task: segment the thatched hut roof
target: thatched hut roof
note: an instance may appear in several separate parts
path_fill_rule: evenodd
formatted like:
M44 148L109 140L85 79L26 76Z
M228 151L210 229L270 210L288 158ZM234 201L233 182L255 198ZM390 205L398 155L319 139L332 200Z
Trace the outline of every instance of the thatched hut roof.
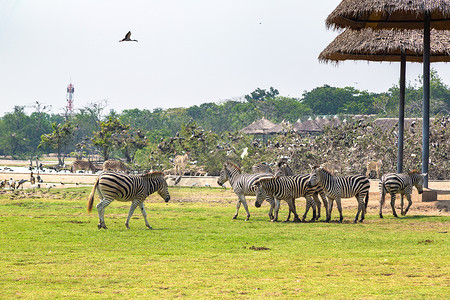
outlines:
M385 131L391 129L395 128L395 126L398 126L398 119L396 118L379 118L375 120L374 120L373 124ZM405 129L409 130L413 124L417 123L422 124L422 119L420 118L405 118L404 121L405 125ZM430 118L430 122L434 120L434 118Z
M316 120L306 120L308 121L300 122L296 122L294 125L294 130L298 133L317 133L322 131L322 127L318 124Z
M289 121L284 121L284 120L278 124L276 124L269 130L275 133L280 133L289 131L293 126Z
M319 60L323 62L336 62L346 60L392 61L400 61L401 53L403 50L406 55L406 61L423 62L423 30L402 30L390 29L376 30L369 28L360 30L355 30L347 29L333 40L322 52L319 56ZM445 30L431 30L430 62L450 62L450 31Z
M269 134L274 133L271 129L276 125L263 117L262 119L254 121L253 123L247 126L240 130L240 132L247 134Z
M431 28L440 29L450 29L450 0L398 0L394 1L384 0L343 0L327 18L326 23L327 27L342 28L350 27L355 29L359 29L367 27L388 28L422 29L424 26L423 22L426 12L430 13L430 21Z

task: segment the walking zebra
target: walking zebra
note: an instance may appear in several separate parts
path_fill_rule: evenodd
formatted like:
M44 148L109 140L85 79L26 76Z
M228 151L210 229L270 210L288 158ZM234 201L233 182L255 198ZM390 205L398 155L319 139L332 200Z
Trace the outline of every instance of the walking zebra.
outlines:
M95 193L97 191L100 197L100 201L97 205L99 220L98 229L102 228L107 229L104 219L105 208L112 202L116 200L124 202L131 201L132 202L125 225L129 229L129 221L136 207L139 206L145 221L147 228L152 229L147 220L147 214L144 208L144 201L148 196L156 191L167 203L171 199L168 191L168 187L165 179L163 173L159 172L154 172L140 175L129 175L117 173L103 173L98 177L90 194L88 200L88 212L91 212Z
M295 176L282 176L278 177L274 176L270 176L262 177L255 182L256 187L257 185L255 206L260 207L261 203L265 200L269 201L270 198L275 198L275 209L273 222L277 222L280 204L280 200L285 200L289 206L289 213L286 221L289 221L291 212L294 214L294 222L300 221L296 212L295 199L301 197L306 197L306 209L301 221L304 221L311 206L313 209L313 217L311 221L317 220L320 216L320 210L321 204L317 194L321 196L325 209L328 207L328 202L323 190L319 185L311 186L309 184L309 175L297 175ZM318 215L316 215L316 205L318 209Z
M341 223L343 219L341 203L341 198L350 198L355 196L358 202L358 210L353 223L357 222L359 214L361 213L360 223L363 221L369 199L369 193L370 183L367 177L362 175L340 176L334 176L327 170L321 167L315 166L310 174L309 183L313 186L317 184L321 186L329 200L328 207L327 222L330 221L333 203L335 199L340 214L340 218L339 222Z
M223 167L220 172L220 176L217 182L221 187L228 180L234 192L238 196L238 200L236 203L236 212L233 219L237 218L240 206L242 204L246 210L247 216L245 220L249 220L250 215L246 201L245 196L256 196L256 187L253 183L262 176L267 175L263 173L251 174L242 174L240 168L230 161L226 161L223 165ZM273 208L274 204L272 200L271 207L269 213L269 217L272 218Z
M103 172L109 171L116 172L123 172L128 174L129 173L129 169L128 168L122 161L116 160L106 160L103 164L102 166Z
M269 165L265 163L257 163L252 166L252 171L254 174L259 173L270 173L272 174L273 172L270 166L271 165Z
M90 170L92 173L93 175L97 170L94 165L91 161L77 160L75 160L72 164L71 169L71 173L76 173L77 170L82 170L86 171L86 172Z
M395 210L395 206L396 194L400 193L401 197L401 215L406 215L412 203L411 197L413 185L417 188L419 194L423 194L423 186L424 178L427 174L422 174L415 170L405 174L401 174L391 173L383 175L379 182L380 198L380 209L379 214L380 218L383 218L382 211L382 207L385 202L385 197L388 192L391 196L391 204L392 210L394 217L398 217ZM403 208L403 197L405 194L408 201L408 205L404 211Z

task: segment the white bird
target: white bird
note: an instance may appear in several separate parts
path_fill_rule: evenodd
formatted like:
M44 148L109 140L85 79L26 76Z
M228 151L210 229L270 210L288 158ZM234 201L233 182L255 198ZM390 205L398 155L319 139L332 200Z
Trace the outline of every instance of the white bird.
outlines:
M120 42L127 41L133 41L137 42L139 41L130 38L131 34L131 31L129 31L122 40L118 41Z

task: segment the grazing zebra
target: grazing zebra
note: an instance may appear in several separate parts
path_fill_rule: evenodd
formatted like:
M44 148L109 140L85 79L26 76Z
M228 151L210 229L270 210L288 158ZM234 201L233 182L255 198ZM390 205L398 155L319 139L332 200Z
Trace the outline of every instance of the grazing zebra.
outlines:
M272 174L273 172L270 166L271 165L269 165L265 163L257 163L252 166L252 171L254 174L259 173L268 173Z
M147 228L152 229L147 220L147 214L144 208L144 201L148 196L156 191L167 203L171 199L168 191L168 187L165 179L163 173L159 172L155 172L140 175L129 175L117 173L103 173L98 177L90 194L88 200L88 212L91 212L95 193L97 191L100 197L100 201L97 205L99 220L98 229L102 228L107 229L104 219L104 215L105 209L112 201L116 200L124 202L132 201L128 216L125 225L129 229L129 221L136 207L139 206L145 221Z
M340 214L340 218L339 222L341 223L343 219L341 203L341 198L350 198L355 196L358 202L358 210L353 223L357 222L359 214L361 213L360 223L363 221L369 199L369 193L370 183L367 177L362 175L340 176L334 176L327 170L321 167L315 166L310 174L309 183L313 186L317 184L321 186L329 200L328 207L327 222L330 221L333 203L333 200L336 200L337 206Z
M379 182L380 196L380 209L379 214L380 218L383 218L382 211L382 207L385 201L385 197L388 192L391 196L391 204L393 215L398 218L395 207L396 194L401 193L401 215L406 215L412 203L411 197L413 185L417 188L419 194L423 194L423 186L424 178L427 174L420 174L417 170L413 170L407 174L400 174L392 173L383 175ZM404 211L403 208L403 197L405 194L408 201L408 205Z
M287 163L288 162L284 160L280 160L282 161L278 162L277 166L275 170L274 174L276 177L283 176L293 176L294 174L292 170Z
M102 166L103 172L111 171L114 172L118 172L129 173L129 169L128 168L122 161L116 160L106 160L103 164Z
M82 170L86 171L86 172L90 170L92 173L93 175L97 170L92 162L88 160L89 161L79 160L75 160L72 164L71 169L71 173L76 173L77 170Z
M375 170L377 175L376 175L377 177L375 178L380 178L380 175L379 175L381 168L382 164L382 160L381 159L377 161L368 160L367 163L366 168L367 166L366 176L368 179L372 170Z
M265 200L269 201L270 198L275 198L275 207L274 218L272 221L276 222L278 218L278 213L280 205L280 200L285 200L289 206L289 213L286 221L289 221L291 212L294 214L294 221L300 221L296 212L295 199L301 197L306 197L306 209L301 221L305 220L310 207L313 207L313 217L310 221L314 221L320 217L320 208L321 204L317 194L320 194L325 208L329 205L323 189L319 185L311 186L309 184L309 175L297 175L295 176L282 176L278 177L274 176L270 176L262 177L255 182L256 187L257 185L255 206L260 207L261 203ZM318 209L318 215L316 215L316 204Z
M220 172L220 176L217 182L221 187L228 180L234 192L238 197L238 201L236 203L236 212L232 219L237 219L239 208L242 203L247 213L246 221L250 219L250 215L245 197L246 196L256 196L256 187L253 183L262 176L267 175L263 173L251 174L242 174L240 168L230 161L226 161L223 165L223 167ZM271 207L269 213L269 217L272 218L273 208L274 204L272 200Z

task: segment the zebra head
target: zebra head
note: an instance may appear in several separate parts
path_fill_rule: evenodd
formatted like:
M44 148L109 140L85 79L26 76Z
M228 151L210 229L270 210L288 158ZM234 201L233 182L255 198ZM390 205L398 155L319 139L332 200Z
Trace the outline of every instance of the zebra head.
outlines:
M262 177L257 180L254 183L255 188L256 186L255 192L256 198L255 202L255 206L259 208L262 204L264 200L268 201L269 203L273 203L273 196L269 194L264 186L264 182L267 182L274 179L276 177L270 176L266 177Z
M218 185L223 186L223 185L227 180L228 182L228 178L227 173L225 168L222 168L220 172L220 175L218 180L217 181Z
M312 170L310 174L308 182L308 186L311 187L317 185L319 181L319 173L321 169L321 167L315 166Z
M417 188L419 194L422 194L423 192L423 187L424 179L427 175L427 173L424 173L420 174L419 171L415 170L409 172L409 176L410 176L412 180L412 184Z
M154 173L145 174L150 177L149 178L151 182L155 185L157 193L167 202L170 200L170 196L167 183L163 173L159 172L152 172Z

